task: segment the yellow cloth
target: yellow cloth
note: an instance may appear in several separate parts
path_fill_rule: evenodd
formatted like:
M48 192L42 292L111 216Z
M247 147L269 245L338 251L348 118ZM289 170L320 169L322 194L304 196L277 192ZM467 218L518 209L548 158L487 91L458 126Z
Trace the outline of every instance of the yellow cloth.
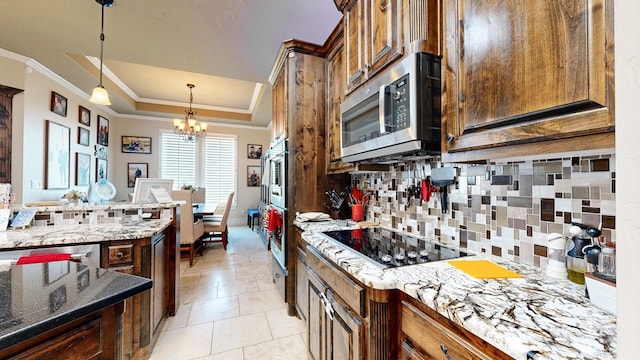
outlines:
M491 278L521 278L521 275L489 261L485 260L459 260L457 261L448 261L448 263L469 275L473 277L482 279Z

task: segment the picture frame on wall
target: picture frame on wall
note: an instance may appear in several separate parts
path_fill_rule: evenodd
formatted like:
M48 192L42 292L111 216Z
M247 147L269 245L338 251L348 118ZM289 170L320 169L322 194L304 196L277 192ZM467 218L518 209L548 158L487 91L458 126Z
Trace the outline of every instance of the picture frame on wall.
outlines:
M247 166L247 186L250 187L256 187L260 186L261 181L260 176L260 166Z
M106 159L102 159L98 158L96 160L96 173L95 180L96 182L103 178L105 179L107 178L108 170L108 163Z
M70 128L46 119L46 126L45 147L46 151L45 172L45 189L68 189L70 184L69 178L70 146Z
M148 163L127 163L127 183L129 188L135 187L135 183L137 178L148 178Z
M248 144L247 147L247 158L250 159L260 159L262 155L262 145L256 144Z
M151 154L151 144L152 140L151 137L129 136L122 136L122 147L121 152L126 153Z
M82 106L79 106L79 123L86 126L90 126L90 114L91 116L90 110Z
M79 127L78 130L78 144L81 145L85 146L89 146L90 136L90 130L85 128Z
M104 146L108 146L109 142L109 120L102 116L98 115L98 124L97 143L100 145Z
M67 98L58 93L54 91L52 91L51 98L51 103L50 110L55 113L61 116L66 117L67 115Z
M76 178L75 176L76 185L80 186L84 186L89 185L90 179L90 169L91 155L87 154L80 153L76 153Z

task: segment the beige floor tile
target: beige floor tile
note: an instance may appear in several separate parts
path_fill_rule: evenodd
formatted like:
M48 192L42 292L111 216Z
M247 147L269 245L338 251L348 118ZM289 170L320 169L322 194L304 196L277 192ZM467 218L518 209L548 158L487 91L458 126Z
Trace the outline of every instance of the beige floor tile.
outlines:
M245 347L244 350L244 360L300 360L307 359L307 352L300 335L293 335L291 336L263 343Z
M202 324L164 331L160 335L158 342L154 348L150 358L152 360L183 359L194 359L200 357L211 355L211 342L213 330L213 323Z
M255 278L246 278L244 279L233 280L227 281L222 281L218 283L218 297L222 297L238 295L246 293L255 292L260 291L257 282Z
M244 360L244 354L243 349L236 349L222 353L217 354L213 354L208 356L196 359L194 360Z
M188 321L192 306L192 304L184 304L179 306L178 310L175 316L168 317L166 322L163 328L163 331L184 327L186 326Z
M219 282L223 281L236 280L236 270L235 266L228 266L224 267L220 267L212 271L201 272L200 280L198 284L199 287L208 286L216 286Z
M204 301L196 301L192 303L189 317L187 325L192 325L215 321L218 320L231 318L239 316L239 310L237 297L231 297L220 298Z
M230 227L230 239L227 252L219 245L207 245L203 256L197 256L193 267L189 267L187 258L181 261L180 305L176 316L168 318L150 359L209 360L283 359L290 360L306 359L306 337L301 320L286 315L286 305L271 277L272 256L257 234L246 227Z
M296 317L288 316L286 307L278 310L267 311L266 314L272 334L275 339L287 337L292 335L296 335L305 332L304 323Z
M239 295L240 315L245 315L257 313L261 313L266 311L280 309L284 308L287 305L278 290L270 290L268 291L263 291Z
M253 278L266 272L269 273L271 266L267 266L266 264L261 264L245 263L247 264L237 265L236 268L236 274L238 279L250 277Z
M260 343L272 340L272 338L266 317L264 313L258 313L245 316L216 321L214 323L212 347L212 353L215 354L225 352L230 350Z

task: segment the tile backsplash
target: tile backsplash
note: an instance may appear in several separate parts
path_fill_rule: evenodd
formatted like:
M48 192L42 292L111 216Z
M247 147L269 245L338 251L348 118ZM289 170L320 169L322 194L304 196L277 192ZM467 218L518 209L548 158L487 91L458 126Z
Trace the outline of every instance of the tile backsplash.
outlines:
M440 193L434 194L429 202L422 202L412 194L412 187L419 183L420 177L430 175L431 167L443 165L438 161L415 161L393 164L387 172L361 173L352 175L353 182L361 189L373 192L366 210L366 219L403 232L480 252L489 253L522 263L544 268L547 260L547 234L554 232L568 235L572 221L597 227L602 223L602 233L607 241L615 241L615 156L612 152L593 155L565 156L543 159L529 159L502 161L492 161L485 164L443 164L457 167L456 184L448 186L449 211L443 214Z

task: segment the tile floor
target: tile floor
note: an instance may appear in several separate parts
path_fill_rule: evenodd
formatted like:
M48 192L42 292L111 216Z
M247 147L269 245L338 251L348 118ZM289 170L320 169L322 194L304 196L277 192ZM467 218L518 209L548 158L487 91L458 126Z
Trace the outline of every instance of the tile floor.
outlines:
M180 306L176 315L168 319L151 355L150 360L178 359L183 360L232 360L275 359L290 360L307 359L305 330L302 320L287 315L286 304L270 278L271 255L257 233L245 226L229 227L229 244L226 252L220 244L208 244L202 257L195 256L193 267L189 267L188 260L181 260Z

